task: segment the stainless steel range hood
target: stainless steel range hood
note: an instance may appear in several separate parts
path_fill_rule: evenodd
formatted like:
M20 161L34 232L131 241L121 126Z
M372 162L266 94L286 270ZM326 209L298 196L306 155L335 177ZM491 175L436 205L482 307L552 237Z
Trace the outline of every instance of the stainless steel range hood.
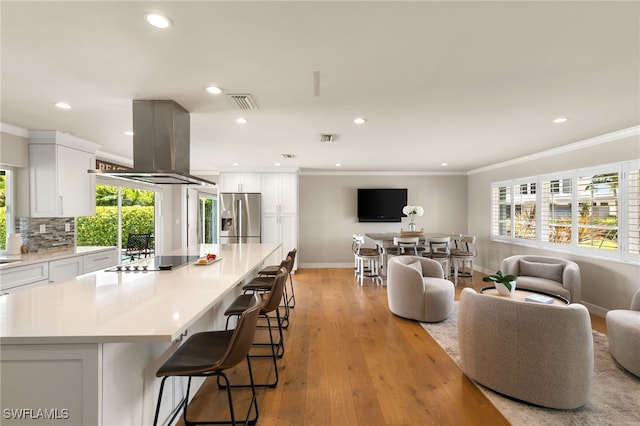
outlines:
M89 170L90 173L117 178L155 184L184 184L215 185L215 183L190 175L190 119L189 112L173 100L133 100L133 170Z

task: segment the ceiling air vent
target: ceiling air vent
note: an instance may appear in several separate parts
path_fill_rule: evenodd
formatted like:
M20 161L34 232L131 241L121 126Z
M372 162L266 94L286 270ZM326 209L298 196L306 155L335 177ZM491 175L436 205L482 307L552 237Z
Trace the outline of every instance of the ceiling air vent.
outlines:
M320 141L323 143L332 143L335 139L335 135L331 134L321 134Z
M250 94L228 94L227 96L232 105L237 109L244 110L254 110L259 108Z

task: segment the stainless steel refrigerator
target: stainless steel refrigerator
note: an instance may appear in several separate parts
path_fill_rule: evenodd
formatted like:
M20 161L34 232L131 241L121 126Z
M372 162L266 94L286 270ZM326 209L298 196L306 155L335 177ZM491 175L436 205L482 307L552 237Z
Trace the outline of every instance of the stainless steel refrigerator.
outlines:
M221 193L219 197L220 211L220 229L219 240L220 244L255 243L261 243L261 199L259 193Z

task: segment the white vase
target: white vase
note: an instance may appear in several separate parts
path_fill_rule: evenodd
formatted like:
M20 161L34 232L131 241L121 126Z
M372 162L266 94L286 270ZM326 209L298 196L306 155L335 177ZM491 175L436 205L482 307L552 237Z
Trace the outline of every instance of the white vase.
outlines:
M498 283L498 282L495 283L495 287L497 290L499 294L506 296L511 296L516 287L516 281L512 281L510 282L511 286L511 291L508 290L506 286L502 283Z

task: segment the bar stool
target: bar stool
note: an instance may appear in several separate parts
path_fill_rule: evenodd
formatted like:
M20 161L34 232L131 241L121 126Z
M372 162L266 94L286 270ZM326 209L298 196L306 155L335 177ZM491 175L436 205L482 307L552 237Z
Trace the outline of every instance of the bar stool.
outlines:
M273 358L275 377L275 381L271 383L267 383L255 384L256 387L268 387L275 388L278 383L279 377L278 373L277 358L281 358L285 353L282 323L278 309L283 297L283 291L286 281L288 272L285 268L281 268L275 278L272 287L268 292L259 294L262 304L259 315L267 320L267 327L269 331L270 343L253 343L254 346L270 346L271 350L271 355L249 355L250 358L266 357ZM224 315L227 316L226 327L228 327L231 317L240 315L252 301L256 294L244 294L237 297L226 310ZM271 321L270 313L275 311L276 320L279 336L279 341L274 344L273 333L273 327ZM234 385L231 387L246 387L250 385Z
M454 240L454 247L451 249L450 258L453 268L454 282L457 287L457 281L459 276L473 278L473 260L477 255L477 251L475 243L477 237L465 235L460 238ZM465 270L468 264L468 272Z
M181 403L184 423L188 425L197 424L236 424L230 382L224 370L234 367L241 362L243 358L247 361L252 397L245 419L244 425L255 424L259 416L250 358L248 354L254 339L261 303L258 295L253 295L247 300L246 307L240 315L235 329L231 330L204 332L194 334L183 343L156 372L156 376L162 378L153 424L157 425L159 413L165 381L169 377L188 377L186 395ZM187 419L187 411L191 381L191 377L207 377L216 376L219 381L221 376L226 384L231 420L194 422ZM178 409L169 422L170 425L179 413ZM253 408L255 415L254 419L249 419Z
M450 275L449 263L450 255L450 242L451 238L447 236L448 237L429 237L427 240L429 247L429 253L425 252L422 256L430 258L439 262L443 268L444 276L447 277Z
M380 276L378 272L379 268L381 253L379 249L367 248L362 247L365 241L364 236L354 234L353 243L352 248L356 264L355 269L358 280L361 286L363 285L364 278L368 277L381 282Z
M289 255L283 260L282 260L275 275L262 275L254 278L242 287L244 293L253 292L263 292L270 291L273 285L275 276L281 268L286 268L289 278L292 276L290 272L293 267L293 258ZM287 295L286 282L283 291L283 301L282 306L284 307L285 313L282 319L282 326L284 329L288 328L289 323L290 307L287 302Z
M425 250L425 248L419 246L419 237L393 237L393 243L394 247L387 248L387 253L389 256L406 255L411 255L418 256L422 254Z
M287 291L285 286L284 296L286 300L287 304L291 309L295 308L295 295L292 277L292 271L294 267L297 253L297 249L295 248L288 252L287 256L292 258L291 265L289 269L289 281L290 285L291 295L287 297ZM265 267L257 273L260 276L275 276L282 265L270 265Z

